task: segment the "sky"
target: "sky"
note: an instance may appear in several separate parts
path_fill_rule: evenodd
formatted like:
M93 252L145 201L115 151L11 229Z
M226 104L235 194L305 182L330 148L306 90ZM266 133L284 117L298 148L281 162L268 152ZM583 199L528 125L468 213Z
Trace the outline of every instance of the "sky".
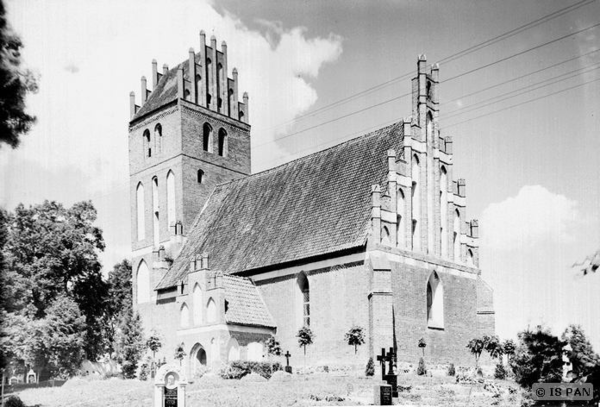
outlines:
M8 0L9 21L22 38L24 65L39 76L39 92L27 98L28 110L39 119L17 150L0 147L0 206L13 210L18 203L35 204L51 198L67 205L90 198L99 212L97 224L103 229L107 247L101 258L106 271L130 253L128 150L129 91L140 92L140 76L150 77L152 59L173 66L186 59L189 47L198 50L200 29L228 43L229 67L239 69L239 90L250 94L250 120L252 127L252 171L257 172L342 142L410 115L410 79L415 73L418 54L427 54L428 63L440 62L440 127L443 136L453 136L455 176L467 179L468 217L480 220L480 264L482 275L494 290L498 335L513 339L518 331L543 323L559 335L569 323L581 324L598 351L600 346L600 273L583 277L573 265L600 248L600 136L600 55L599 46L600 1L588 0L490 0L288 1L242 0L206 1Z

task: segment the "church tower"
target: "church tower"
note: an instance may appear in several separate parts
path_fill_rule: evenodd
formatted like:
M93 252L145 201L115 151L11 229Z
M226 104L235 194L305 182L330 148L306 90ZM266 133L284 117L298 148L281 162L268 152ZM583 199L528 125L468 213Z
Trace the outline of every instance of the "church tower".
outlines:
M247 92L239 98L237 69L233 68L232 77L228 77L227 45L224 40L219 51L214 35L207 46L205 33L201 30L199 53L190 48L188 58L170 70L166 64L159 73L156 60L152 60L152 73L149 82L142 76L140 105L136 104L134 91L130 95L129 149L132 259L134 304L141 313L150 312L150 305L156 302L155 286L161 280L169 265L169 261L177 256L195 219L217 184L249 175L251 171L249 110Z

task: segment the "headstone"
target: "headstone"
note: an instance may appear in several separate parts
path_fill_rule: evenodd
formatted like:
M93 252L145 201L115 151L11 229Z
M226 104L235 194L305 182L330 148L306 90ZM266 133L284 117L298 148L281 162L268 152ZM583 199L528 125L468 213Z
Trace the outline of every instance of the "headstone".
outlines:
M164 364L158 370L155 379L154 407L185 407L186 391L185 393L187 382L186 378L180 367L175 365L170 365Z
M292 374L292 368L289 364L289 359L291 356L292 355L288 352L290 351L286 351L286 353L284 356L286 357L286 361L285 372Z
M385 384L378 384L374 386L374 405L392 405L392 386Z
M36 383L36 375L35 373L31 368L27 375L27 384Z

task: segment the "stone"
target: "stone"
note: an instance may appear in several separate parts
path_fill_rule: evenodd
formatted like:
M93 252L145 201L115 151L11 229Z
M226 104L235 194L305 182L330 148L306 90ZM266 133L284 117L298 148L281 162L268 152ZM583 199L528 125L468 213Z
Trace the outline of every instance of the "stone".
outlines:
M392 386L385 384L378 384L374 386L374 405L392 405Z
M161 366L157 371L155 379L154 403L153 407L185 407L187 379L179 366L166 364Z

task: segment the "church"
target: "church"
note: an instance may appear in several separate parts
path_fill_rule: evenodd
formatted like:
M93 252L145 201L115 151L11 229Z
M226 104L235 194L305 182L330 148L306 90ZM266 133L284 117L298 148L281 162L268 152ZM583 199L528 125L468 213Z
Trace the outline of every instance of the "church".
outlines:
M466 180L453 178L452 137L441 137L439 125L439 66L428 66L424 54L418 57L416 73L412 81L412 113L396 123L326 149L256 174L251 171L250 96L238 90L238 71L233 67L230 78L226 42L218 48L214 35L207 44L204 32L200 32L199 51L190 48L188 58L173 68L152 63L150 83L142 76L139 106L133 91L130 95L129 145L133 290L134 306L141 316L147 334L155 330L164 340L158 357L172 363L176 346L182 344L187 355L181 364L191 377L199 369L217 369L232 360L261 360L266 357L265 340L273 335L292 356L291 364L300 366L304 359L296 335L301 327L308 326L314 334L313 344L307 347L306 362L309 366L363 367L384 348L396 347L398 362L417 363L424 350L417 345L424 338L427 363L469 365L474 361L465 346L475 336L494 333L495 321L492 289L482 280L479 265L478 221L466 218ZM365 343L356 350L347 344L344 334L355 326L363 328Z

